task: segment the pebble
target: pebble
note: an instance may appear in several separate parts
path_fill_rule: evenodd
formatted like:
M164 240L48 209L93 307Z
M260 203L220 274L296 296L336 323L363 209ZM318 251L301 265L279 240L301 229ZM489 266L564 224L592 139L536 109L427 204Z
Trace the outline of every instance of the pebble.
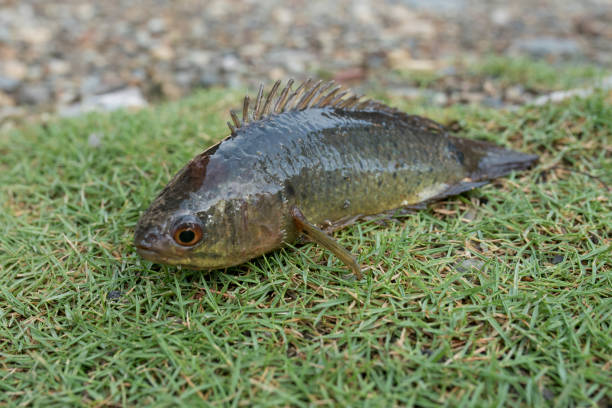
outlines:
M88 137L88 145L93 148L99 148L101 145L101 136L97 133L91 133Z
M60 116L69 117L92 111L112 111L123 108L140 108L146 106L147 102L138 88L132 87L127 88L104 94L92 96L85 99L82 102L65 107L61 107L58 112Z
M562 255L556 255L551 259L551 263L556 265L564 261L565 257Z
M107 297L106 295L107 300L116 300L120 299L123 293L121 291L117 290L113 290L108 292Z
M233 54L230 54L223 56L222 60L221 65L224 71L229 72L238 71L241 67L241 63L238 58L234 55Z
M40 84L28 84L23 86L19 89L17 97L17 101L21 104L28 105L41 105L46 103L50 101L51 97L51 93L49 88L44 85Z
M149 32L153 33L154 34L159 34L165 31L166 29L166 24L163 18L154 18L150 20L149 20L147 25Z
M18 81L25 79L28 71L27 66L19 61L15 60L6 60L1 62L0 63L0 73L4 76L11 79Z
M214 53L209 51L203 50L197 50L188 54L187 61L192 65L198 67L204 67L210 63L214 57Z
M435 92L433 95L432 99L432 103L437 106L447 106L448 102L448 98L446 94L443 92Z
M442 73L435 71L454 62L456 57L482 54L491 50L509 55L520 53L543 58L581 58L600 63L612 63L612 5L598 0L595 8L591 2L535 2L523 0L508 3L471 1L471 0L339 0L335 2L245 1L207 0L206 7L196 8L193 2L141 1L138 7L118 7L114 3L73 0L69 6L45 1L9 2L0 13L0 92L8 99L34 112L40 104L52 110L73 100L89 101L109 89L137 85L143 90L155 89L159 78L164 78L162 98L189 94L195 87L221 85L235 87L251 86L265 80L323 76L328 78L347 77L352 86L375 84L378 90L394 86L399 81L396 75L415 70L431 71L443 76L454 76L448 83L444 78L431 84L431 92L425 97L436 105L447 105L452 103L484 103L490 106L525 103L526 91L497 89L497 93L483 90L481 84L471 85L486 78L468 78L462 75L461 61ZM418 86L402 75L402 88ZM473 94L486 93L487 99Z
M493 97L487 96L482 100L482 105L488 107L498 109L503 107L504 106L504 102L501 98L497 97Z
M482 260L474 258L470 258L462 261L458 264L456 265L456 269L460 272L464 273L476 271L481 271L485 264Z
M68 74L70 70L70 64L67 62L63 60L59 59L51 59L48 63L48 68L50 72L51 73L58 76L62 76Z
M526 53L534 57L544 57L548 56L565 57L580 55L581 51L580 46L576 40L554 37L534 37L536 38L519 39L514 42L509 49Z
M34 46L39 45L45 44L51 39L53 34L51 30L47 28L41 26L31 25L26 26L22 26L18 29L17 36L18 40L24 41Z
M490 18L493 23L498 26L504 26L508 24L512 19L512 15L509 9L504 7L500 7L493 10L490 15Z
M10 106L14 106L15 102L13 98L5 93L1 91L0 92L0 107Z
M222 80L220 76L217 72L216 70L205 70L201 75L198 82L198 85L205 88L211 87L222 82Z
M153 48L151 52L153 56L157 59L164 61L166 61L171 60L174 56L174 52L172 48L168 45L164 44L159 44L154 47Z
M20 81L9 77L3 76L0 75L0 91L2 91L10 93L16 90L20 83Z
M521 85L514 85L509 87L505 89L504 95L505 99L511 102L512 103L519 103L523 102L523 97L525 93L525 88Z

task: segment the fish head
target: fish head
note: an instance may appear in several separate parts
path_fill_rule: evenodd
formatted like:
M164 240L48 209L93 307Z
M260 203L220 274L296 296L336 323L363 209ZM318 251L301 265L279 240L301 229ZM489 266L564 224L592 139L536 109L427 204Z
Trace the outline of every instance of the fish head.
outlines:
M179 172L161 192L140 218L135 229L134 246L142 257L153 262L182 266L193 269L206 270L223 268L238 265L277 247L284 238L281 221L270 213L277 208L275 199L271 201L250 193L244 193L248 185L236 182L237 177L231 172L239 166L235 163L211 158L206 152L196 157Z

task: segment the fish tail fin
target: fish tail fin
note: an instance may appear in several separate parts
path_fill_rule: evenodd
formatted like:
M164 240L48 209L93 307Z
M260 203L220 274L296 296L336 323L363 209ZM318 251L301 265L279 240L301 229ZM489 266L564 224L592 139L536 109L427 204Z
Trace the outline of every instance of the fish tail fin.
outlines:
M539 156L520 152L504 148L488 142L458 138L453 138L453 142L462 153L465 158L467 168L471 172L470 177L475 181L494 179L505 175L515 170L523 170L532 166L539 158Z

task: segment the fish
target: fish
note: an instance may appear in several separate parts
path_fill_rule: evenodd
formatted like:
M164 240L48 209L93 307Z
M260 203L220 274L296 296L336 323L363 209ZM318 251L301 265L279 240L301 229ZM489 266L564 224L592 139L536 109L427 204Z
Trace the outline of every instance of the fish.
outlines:
M409 114L378 101L359 96L332 81L307 79L293 90L294 80L290 79L281 90L281 80L275 83L265 97L263 84L253 101L248 95L244 97L241 111L230 111L229 135L193 158L177 173L140 217L134 232L134 246L141 256L150 261L200 270L222 269L238 265L293 243L304 236L330 251L360 279L362 270L353 255L333 238L332 231L350 225L365 216L380 214L403 208L422 208L429 203L479 187L510 172L527 169L538 160L538 156L508 149L490 142L458 137L450 134L444 126L428 118Z

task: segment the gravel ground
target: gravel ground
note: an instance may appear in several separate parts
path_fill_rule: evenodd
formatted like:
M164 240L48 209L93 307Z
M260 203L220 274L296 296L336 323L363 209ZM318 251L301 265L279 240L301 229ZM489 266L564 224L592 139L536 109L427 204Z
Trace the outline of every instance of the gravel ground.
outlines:
M449 61L487 54L526 55L551 61L580 60L604 66L612 64L612 0L567 1L523 0L513 1L419 0L260 1L215 0L203 1L120 0L98 1L0 0L0 121L40 112L58 112L63 115L71 115L93 109L112 109L119 105L140 106L156 100L178 98L198 88L219 85L237 87L280 78L314 76L329 77L358 87L374 78L392 78L388 73L404 70L446 71L449 77L456 75Z

